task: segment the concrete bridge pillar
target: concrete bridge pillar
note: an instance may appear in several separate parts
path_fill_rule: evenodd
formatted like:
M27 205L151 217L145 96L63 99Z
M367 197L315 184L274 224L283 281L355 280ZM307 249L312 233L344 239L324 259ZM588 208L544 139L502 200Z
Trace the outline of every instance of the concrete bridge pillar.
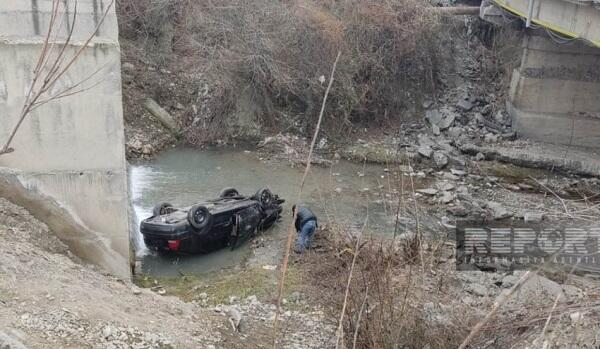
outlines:
M545 31L530 32L525 35L523 43L523 54L520 66L513 73L507 107L513 121L513 127L521 136L551 143L600 148L600 48L592 47L576 40L565 44L559 44L550 38Z
M77 95L51 102L34 111L24 122L13 143L14 153L0 156L0 166L10 169L13 178L0 183L0 194L7 196L27 208L45 222L83 259L98 264L115 275L129 276L129 207L121 94L120 55L116 14L113 6L100 28L97 35L65 76L57 83L56 90L76 84L101 69L89 82L98 85ZM10 130L14 126L23 103L50 19L52 0L0 0L0 143L4 143ZM63 41L71 27L75 28L67 56L72 55L96 28L111 0L78 0L77 21L71 22L75 1L61 0L57 42ZM53 208L39 208L42 203L54 205ZM7 188L7 182L15 188ZM63 214L68 217L56 217Z

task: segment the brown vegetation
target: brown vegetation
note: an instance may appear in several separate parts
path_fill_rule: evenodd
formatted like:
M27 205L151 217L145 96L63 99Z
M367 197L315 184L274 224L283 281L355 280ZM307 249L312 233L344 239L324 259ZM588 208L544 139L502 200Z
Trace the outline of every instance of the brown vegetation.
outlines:
M302 267L311 271L311 285L322 293L319 297L332 312L332 316L338 317L342 307L349 269L353 269L353 280L349 284L340 348L397 348L400 342L402 348L456 348L468 334L469 326L474 324L477 318L466 312L467 307L457 302L455 295L451 292L453 280L438 265L441 257L450 253L449 249L443 247L443 242L433 242L425 246L420 253L422 260L413 258L414 252L407 253L413 243L412 239L394 242L371 237L360 243L358 253L356 247L357 237L348 235L342 227L330 226L317 235L316 248L308 258L303 258L299 261ZM436 318L436 311L426 304L451 304L454 308L445 312L444 319ZM357 252L355 266L351 266Z
M219 137L228 116L235 113L241 95L250 91L254 102L261 109L259 125L279 130L290 128L308 134L317 117L322 96L326 86L321 77L326 75L339 50L342 54L326 113L323 130L330 136L343 135L353 125L397 119L414 100L415 95L434 91L436 81L438 20L423 2L412 0L396 0L383 2L371 0L333 1L300 0L279 2L265 0L253 1L230 0L217 3L208 1L120 0L119 9L122 36L146 46L156 62L178 61L188 73L200 76L210 82L212 101L205 126L212 133L193 131L195 137ZM181 122L187 126L192 124L194 116L190 114Z

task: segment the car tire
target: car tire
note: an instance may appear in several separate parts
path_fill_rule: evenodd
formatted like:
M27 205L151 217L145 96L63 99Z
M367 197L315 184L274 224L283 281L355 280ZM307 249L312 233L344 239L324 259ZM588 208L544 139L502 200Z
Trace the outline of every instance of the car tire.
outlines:
M164 203L160 203L154 206L153 211L153 216L160 216L172 212L173 207L170 203L162 202Z
M225 188L223 189L222 189L219 195L220 198L225 198L236 197L240 195L238 191L234 188Z
M271 192L268 188L261 188L255 195L255 200L259 202L260 205L263 210L268 208L272 205L273 201L273 196Z
M212 222L212 216L209 211L205 206L201 205L195 205L190 208L187 218L191 226L198 230L202 230L208 227Z

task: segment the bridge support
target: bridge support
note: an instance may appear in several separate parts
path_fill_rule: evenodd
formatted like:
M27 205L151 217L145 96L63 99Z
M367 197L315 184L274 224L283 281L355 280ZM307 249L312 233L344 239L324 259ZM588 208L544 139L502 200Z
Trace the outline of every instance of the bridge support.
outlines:
M37 217L51 226L61 211L70 214L74 224L65 225L56 232L82 259L98 264L117 276L128 276L130 255L129 240L128 187L124 143L120 71L120 53L116 15L113 7L100 27L97 35L65 76L60 79L56 90L78 84L100 68L99 73L89 80L90 84L99 84L79 94L49 103L37 109L26 119L13 141L14 153L0 156L0 166L16 170L10 183L25 188L36 196L22 194L19 189L3 191L11 194L35 214L41 212ZM17 120L49 24L53 0L1 0L0 5L0 135L0 143L4 142ZM74 25L74 31L67 57L71 56L96 28L111 0L78 0L76 23L72 23L74 1L60 1L59 28L57 41L65 40L66 34ZM32 196L51 202L61 210L39 209ZM79 225L85 232L76 230Z
M543 31L539 33L528 32L523 41L523 54L520 67L513 72L507 108L513 120L513 127L520 136L551 143L600 148L600 48L592 47L580 42L571 42L567 45L558 44L549 37L547 33Z

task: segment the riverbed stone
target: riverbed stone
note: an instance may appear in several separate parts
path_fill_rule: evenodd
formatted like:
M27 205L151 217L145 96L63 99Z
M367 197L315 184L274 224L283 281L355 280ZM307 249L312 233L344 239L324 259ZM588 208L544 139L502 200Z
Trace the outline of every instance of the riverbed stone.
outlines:
M418 193L423 194L428 196L432 196L436 195L439 191L437 189L433 188L426 188L424 189L419 189L415 191Z
M448 137L452 138L453 139L458 139L461 135L463 131L464 130L460 127L454 126L455 127L450 127L447 132Z
M454 193L447 191L445 191L440 199L440 202L443 204L448 204L452 202L456 199L456 195Z
M494 219L503 219L508 218L513 216L513 213L511 212L499 203L491 201L487 203L488 208L491 210L492 215Z
M487 104L481 109L481 113L484 115L488 115L492 110L492 106L491 104Z
M456 118L456 114L450 112L444 115L444 116L437 125L438 126L440 130L445 130L449 128L449 127L453 125Z
M532 223L536 224L537 223L541 223L545 215L541 212L528 211L523 214L523 215L525 223Z
M443 152L437 151L433 153L433 161L436 168L437 169L441 169L445 167L448 163L448 158Z
M461 110L466 112L472 110L473 108L473 104L469 101L465 99L463 99L458 102L456 106Z
M438 125L442 119L443 117L442 113L439 110L435 109L433 110L428 110L426 113L426 118L430 124L431 125Z
M430 146L426 145L420 145L418 149L418 153L424 157L428 158L432 158L431 157L433 153L433 149Z

